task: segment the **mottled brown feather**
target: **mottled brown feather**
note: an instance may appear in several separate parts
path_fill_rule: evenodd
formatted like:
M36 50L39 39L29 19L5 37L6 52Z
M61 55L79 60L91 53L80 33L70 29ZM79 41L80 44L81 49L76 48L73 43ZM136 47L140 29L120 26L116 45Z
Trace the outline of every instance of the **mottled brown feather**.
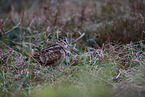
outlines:
M59 45L52 45L52 46L45 48L41 50L37 53L34 54L34 57L40 64L45 65L59 65L62 61L63 63L63 61L65 57L65 52L63 48L64 47L62 47Z

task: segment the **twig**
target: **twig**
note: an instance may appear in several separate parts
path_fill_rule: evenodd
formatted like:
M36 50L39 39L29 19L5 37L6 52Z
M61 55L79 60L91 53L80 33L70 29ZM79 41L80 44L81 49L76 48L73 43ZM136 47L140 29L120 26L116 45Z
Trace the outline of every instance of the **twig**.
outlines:
M33 57L34 56L28 53L25 54L28 55L30 57L39 64L41 64L38 62L40 61L38 61ZM42 65L40 65L40 66L41 66Z
M10 57L14 51L12 51L8 56L6 62L7 64Z
M29 27L31 27L36 18L33 18L29 25Z
M75 43L85 35L85 34L84 32L81 36L76 39L73 43Z
M20 21L18 24L8 31L3 34L6 34L10 32L16 28L18 28L18 27L21 23Z

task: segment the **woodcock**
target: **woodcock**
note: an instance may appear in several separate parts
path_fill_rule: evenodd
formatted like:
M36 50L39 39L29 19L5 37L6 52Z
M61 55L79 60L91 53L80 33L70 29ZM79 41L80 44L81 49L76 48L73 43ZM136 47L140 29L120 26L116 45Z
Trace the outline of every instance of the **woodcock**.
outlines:
M62 46L61 46L57 44L53 45L52 45L39 51L39 52L34 54L33 57L41 64L45 66L48 65L52 66L61 64L63 61L65 57L65 52Z

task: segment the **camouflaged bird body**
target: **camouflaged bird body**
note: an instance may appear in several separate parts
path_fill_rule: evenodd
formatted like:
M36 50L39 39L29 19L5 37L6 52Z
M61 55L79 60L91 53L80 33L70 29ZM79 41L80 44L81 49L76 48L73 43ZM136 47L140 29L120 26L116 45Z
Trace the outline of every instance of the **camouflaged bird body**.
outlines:
M54 45L49 47L48 47L39 51L39 53L34 54L34 57L40 64L45 65L58 65L63 62L63 61L65 57L65 52L63 48L64 47L62 47L59 45Z

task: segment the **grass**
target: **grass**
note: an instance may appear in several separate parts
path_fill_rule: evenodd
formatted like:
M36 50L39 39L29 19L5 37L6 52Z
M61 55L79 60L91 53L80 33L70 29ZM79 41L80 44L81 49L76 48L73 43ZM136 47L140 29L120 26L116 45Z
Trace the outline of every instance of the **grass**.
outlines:
M145 46L144 42L145 36L145 12L144 7L145 3L143 0L125 1L127 0L117 1L113 0L95 1L94 0L88 1L86 0L78 2L71 1L67 2L65 0L60 2L55 6L50 5L50 2L43 2L39 9L35 10L25 10L20 13L13 11L12 10L8 17L0 18L0 81L0 97L41 97L39 96L46 97L145 97ZM46 47L53 42L54 44L62 39L64 39L69 43L66 45L72 45L78 53L73 52L72 50L68 48L69 52L66 55L64 62L56 67L42 66L35 62L31 55L39 50Z

